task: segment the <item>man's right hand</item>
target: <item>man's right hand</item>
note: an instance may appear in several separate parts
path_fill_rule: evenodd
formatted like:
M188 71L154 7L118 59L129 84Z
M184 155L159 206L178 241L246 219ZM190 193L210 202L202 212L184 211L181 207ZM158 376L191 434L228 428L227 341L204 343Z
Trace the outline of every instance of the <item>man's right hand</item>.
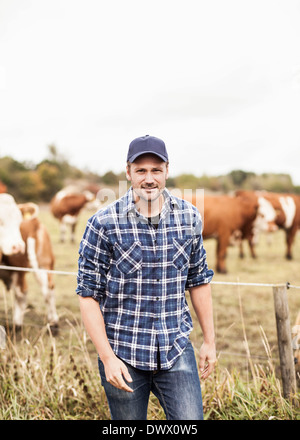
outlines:
M125 380L128 382L132 382L132 379L125 364L121 360L115 356L108 359L103 362L105 370L106 380L111 384L117 388L124 390L128 392L133 392L132 388L131 388L126 384Z
M132 379L126 366L114 353L107 338L104 321L98 302L91 297L83 297L79 296L79 300L82 318L86 329L95 346L100 358L103 362L107 381L117 388L122 389L128 392L133 392L133 390L127 385L125 381L132 382Z

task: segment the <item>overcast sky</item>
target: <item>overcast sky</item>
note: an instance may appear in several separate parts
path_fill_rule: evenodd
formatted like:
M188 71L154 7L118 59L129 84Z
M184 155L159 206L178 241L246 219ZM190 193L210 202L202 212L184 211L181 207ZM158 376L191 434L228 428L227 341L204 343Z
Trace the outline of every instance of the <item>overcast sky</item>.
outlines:
M171 175L182 173L217 175L236 169L258 172L290 173L295 185L300 183L300 0L290 0L105 0L0 0L0 156L9 154L18 160L30 160L36 163L48 156L48 144L54 144L73 164L102 174L109 170L124 171L128 146L133 138L147 134L162 138L166 143L169 154Z

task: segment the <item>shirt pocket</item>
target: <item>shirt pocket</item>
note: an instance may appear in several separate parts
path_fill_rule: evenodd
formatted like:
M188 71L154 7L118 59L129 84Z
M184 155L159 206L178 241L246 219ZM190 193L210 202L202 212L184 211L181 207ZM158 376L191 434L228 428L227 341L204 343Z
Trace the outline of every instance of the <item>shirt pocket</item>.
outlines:
M178 270L183 271L189 266L190 256L191 251L192 239L186 239L174 238L173 241L173 258L172 263Z
M141 244L138 240L137 242L121 243L115 242L115 252L116 266L118 270L127 275L132 274L141 269L142 265L142 251Z

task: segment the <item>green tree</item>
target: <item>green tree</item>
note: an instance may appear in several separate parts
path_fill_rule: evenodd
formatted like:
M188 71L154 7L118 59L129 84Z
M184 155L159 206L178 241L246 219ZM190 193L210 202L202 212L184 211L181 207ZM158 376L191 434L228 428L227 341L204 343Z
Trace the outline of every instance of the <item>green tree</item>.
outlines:
M102 180L105 185L112 186L118 185L119 181L119 179L117 175L112 171L108 171L102 176Z
M19 188L18 195L18 201L26 202L28 201L37 202L41 200L41 195L45 188L45 186L38 173L34 170L27 170L20 173L17 177L18 183L19 183L18 188Z
M244 183L248 178L254 176L252 175L256 175L252 172L248 172L241 170L234 170L229 173L229 178L230 176L234 185L235 186L239 188L242 187Z
M174 182L175 182L175 186L181 189L196 189L198 186L198 179L192 174L180 174L179 176L175 177Z
M61 171L58 166L52 163L46 161L41 163L37 167L37 172L40 178L44 185L44 187L40 194L41 198L45 201L49 201L63 186L63 177Z

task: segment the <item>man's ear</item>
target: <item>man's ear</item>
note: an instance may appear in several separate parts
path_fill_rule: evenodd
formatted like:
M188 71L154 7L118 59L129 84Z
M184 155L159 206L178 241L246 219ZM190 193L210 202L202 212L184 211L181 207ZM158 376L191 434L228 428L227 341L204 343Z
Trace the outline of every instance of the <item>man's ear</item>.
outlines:
M128 181L131 181L130 166L131 165L127 165L126 168L126 177Z

